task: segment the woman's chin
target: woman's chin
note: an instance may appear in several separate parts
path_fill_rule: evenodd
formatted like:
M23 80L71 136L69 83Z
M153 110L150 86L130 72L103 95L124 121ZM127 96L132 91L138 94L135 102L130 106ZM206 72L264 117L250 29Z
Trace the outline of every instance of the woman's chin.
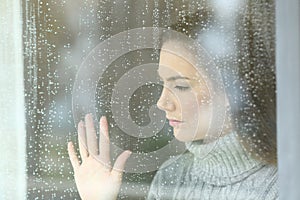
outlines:
M203 138L199 138L195 135L193 135L189 132L188 134L186 131L174 130L173 130L174 137L179 141L184 142L189 142L202 139Z

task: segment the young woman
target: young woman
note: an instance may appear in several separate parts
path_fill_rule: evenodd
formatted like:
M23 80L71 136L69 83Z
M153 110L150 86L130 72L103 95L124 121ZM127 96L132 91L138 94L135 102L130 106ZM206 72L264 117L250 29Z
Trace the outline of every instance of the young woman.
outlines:
M164 44L160 56L160 63L158 72L164 83L164 89L157 104L159 108L165 111L170 123L174 128L174 136L179 140L186 142L189 152L182 155L167 165L163 165L154 178L148 197L148 199L276 199L278 195L277 190L277 168L271 160L271 153L260 149L251 141L267 139L263 135L251 137L256 134L262 134L258 131L254 132L248 131L248 139L244 137L245 133L241 133L242 130L232 124L233 116L228 113L224 122L222 131L218 139L205 144L203 141L209 132L209 127L214 123L210 121L213 117L211 104L202 99L211 96L208 88L201 79L202 74L195 68L193 63L187 61L188 54L181 43L178 49L174 48L176 41L172 41ZM229 101L225 99L224 104L230 108ZM269 154L270 158L265 160L264 153ZM256 155L256 152L261 152L261 155ZM246 144L254 146L249 148ZM269 142L273 142L272 138Z
M165 111L168 120L173 129L175 138L186 143L188 151L171 162L166 162L158 171L153 181L147 199L238 199L242 200L251 199L278 199L278 193L277 187L275 105L275 75L272 67L274 58L271 54L265 54L266 48L260 45L244 48L246 46L252 46L246 42L257 42L252 34L247 41L240 43L242 59L238 59L239 70L234 74L240 81L235 81L228 70L222 71L226 90L213 95L211 91L216 80L212 78L197 66L208 64L201 59L194 59L198 52L192 50L184 41L168 39L163 42L160 54L158 73L164 83L163 91L157 105L161 110ZM76 184L81 198L85 200L116 199L120 188L124 166L131 153L130 151L125 151L118 157L113 165L110 161L110 147L108 125L105 117L100 118L100 142L98 147L92 116L88 114L78 125L78 135L81 164L71 141L68 145L69 154L74 171ZM211 132L211 128L214 124L214 111L213 97L224 97L224 105L227 109L225 120L220 132L216 133ZM206 140L211 134L215 136L213 140ZM206 60L211 60L204 55Z

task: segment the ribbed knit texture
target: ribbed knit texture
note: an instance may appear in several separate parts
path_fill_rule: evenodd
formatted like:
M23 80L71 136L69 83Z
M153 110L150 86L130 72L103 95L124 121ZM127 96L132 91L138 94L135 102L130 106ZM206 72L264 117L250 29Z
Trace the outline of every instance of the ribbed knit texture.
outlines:
M213 200L261 200L278 199L277 176L277 166L265 165L261 162L250 157L239 142L235 133L231 133L210 144L202 144L198 141L185 144L190 152L188 152L168 161L163 165L157 173L153 181L149 192L148 199L181 199L186 200L190 199Z

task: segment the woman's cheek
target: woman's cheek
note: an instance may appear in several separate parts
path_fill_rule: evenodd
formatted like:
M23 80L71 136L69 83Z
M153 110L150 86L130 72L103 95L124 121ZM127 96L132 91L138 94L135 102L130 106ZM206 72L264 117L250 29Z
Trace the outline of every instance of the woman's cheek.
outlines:
M200 109L200 105L195 95L196 94L191 93L185 96L189 98L182 98L182 103L181 107L182 117L183 118L182 120L190 124L190 125L196 122L198 117L199 117Z

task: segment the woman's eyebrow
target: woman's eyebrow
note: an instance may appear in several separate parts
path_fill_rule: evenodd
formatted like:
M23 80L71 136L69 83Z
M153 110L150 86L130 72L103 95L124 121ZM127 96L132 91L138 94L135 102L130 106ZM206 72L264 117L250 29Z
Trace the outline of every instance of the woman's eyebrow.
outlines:
M181 76L175 76L167 78L167 81L174 81L180 79L190 80L190 78Z
M180 79L190 80L190 78L182 76L178 76L180 75L176 76L173 76L166 79L168 81L174 81ZM158 75L161 80L162 80L164 79L160 76L159 72Z

